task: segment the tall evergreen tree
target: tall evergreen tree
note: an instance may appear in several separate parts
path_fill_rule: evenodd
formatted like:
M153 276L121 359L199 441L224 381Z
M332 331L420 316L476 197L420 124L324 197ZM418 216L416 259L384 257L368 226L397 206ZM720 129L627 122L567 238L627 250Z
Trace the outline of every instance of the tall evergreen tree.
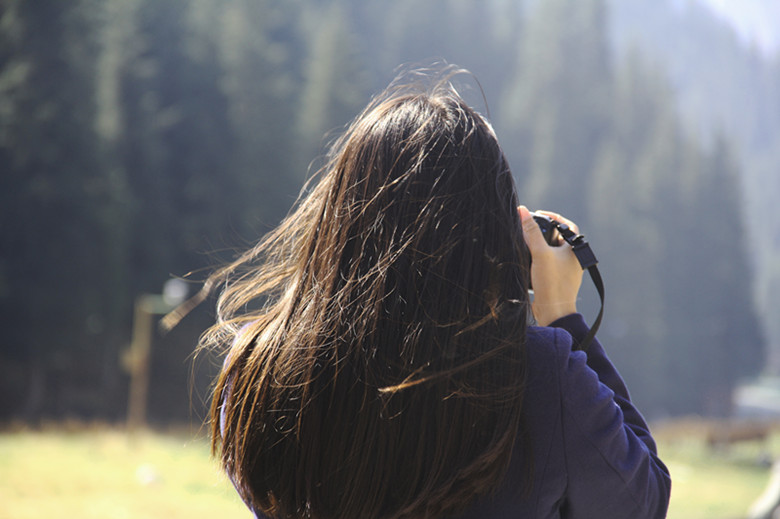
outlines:
M500 126L517 129L508 133L514 146L509 148L510 158L517 167L522 198L532 205L565 208L570 216L585 224L588 212L582 197L593 169L597 151L608 130L608 103L611 97L611 68L606 37L606 14L603 0L572 2L565 0L553 0L536 5L529 15L528 30L524 32L519 74L511 83L516 86L505 93Z
M12 411L36 418L43 413L58 415L71 408L88 414L105 407L94 374L99 373L103 355L99 342L105 331L103 308L103 266L107 260L103 250L93 248L105 238L100 220L108 187L102 175L101 158L94 153L97 140L93 124L95 111L93 78L96 47L93 37L92 2L86 0L66 4L54 1L8 3L2 11L2 53L12 58L2 63L2 105L4 113L0 146L3 193L1 232L3 289L0 304L6 324L0 354L12 370L21 362L25 369L8 374L16 383Z
M658 223L664 212L677 212L677 203L668 181L676 175L677 141L679 135L676 128L673 107L669 102L669 93L658 77L636 58L618 68L610 114L610 134L599 149L593 176L587 191L588 208L591 215L589 233L593 242L598 244L598 256L604 266L604 278L608 287L609 319L605 322L602 338L611 346L612 355L624 375L631 380L634 393L647 409L662 413L665 387L674 385L664 370L666 355L664 349L669 333L662 281L665 271L660 259L669 242Z
M741 171L739 182L745 195L743 208L750 249L750 263L758 280L754 297L758 305L772 358L780 358L780 327L775 325L774 312L777 300L770 295L779 283L773 264L779 255L778 240L765 238L780 234L780 219L768 217L776 208L775 194L779 188L777 166L780 155L780 60L744 43L730 26L701 2L680 3L669 0L636 0L631 2L609 1L613 17L615 49L622 54L632 47L638 46L649 58L663 64L676 90L676 103L683 117L694 128L706 147L715 146L719 133L726 131L735 145L735 156ZM780 360L770 369L780 374Z
M323 144L333 137L333 132L338 132L358 113L368 100L368 80L347 10L343 2L335 1L328 5L310 12L306 32L312 35L309 44L309 53L304 63L303 84L297 116L299 170L303 172L318 153L322 152Z
M295 172L295 124L301 84L301 64L305 51L305 43L300 31L301 2L292 0L285 2L242 0L231 0L220 4L209 4L213 15L201 20L202 27L210 28L208 33L216 42L221 70L220 86L228 101L227 108L235 140L236 151L225 158L225 168L235 174L240 190L232 194L234 204L242 209L242 222L236 224L240 234L250 240L274 224L289 207L302 180Z
M738 167L729 143L723 136L718 136L704 163L705 171L697 191L698 197L689 217L698 219L700 226L696 231L704 237L701 241L693 240L690 249L698 254L693 264L700 268L690 270L694 281L691 290L692 300L689 310L693 315L695 328L703 337L698 347L706 346L706 353L701 356L705 361L698 364L702 385L700 408L712 413L724 414L730 411L729 405L731 392L738 381L759 372L765 360L764 339L756 314L747 240L745 229L741 186L737 175ZM697 306L701 315L696 317Z
M702 412L722 414L729 412L729 394L738 378L756 370L761 343L749 294L749 275L739 267L746 265L745 249L737 244L742 236L735 168L725 151L726 144L710 158L684 129L674 105L674 97L662 76L636 55L625 61L618 76L612 126L615 132L602 149L589 196L593 219L593 239L598 243L601 262L614 268L605 271L605 280L611 289L610 319L605 326L603 339L614 343L613 356L625 375L633 381L634 391L652 412L667 414ZM740 362L728 359L733 353L733 341L745 341ZM739 300L738 311L727 311L730 298ZM725 264L733 265L735 270L721 268ZM719 228L730 229L723 235Z

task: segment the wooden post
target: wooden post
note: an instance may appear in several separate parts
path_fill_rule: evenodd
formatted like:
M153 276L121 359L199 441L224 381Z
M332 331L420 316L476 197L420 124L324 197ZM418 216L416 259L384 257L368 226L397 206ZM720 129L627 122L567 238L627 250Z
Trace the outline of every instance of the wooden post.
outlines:
M149 312L145 303L146 296L142 295L135 300L134 311L133 332L127 360L127 365L130 375L130 383L127 418L127 433L133 436L146 424L146 407L149 379L149 359L151 347L152 331L152 320L153 314Z
M130 382L126 428L131 439L146 425L150 365L150 358L153 334L154 315L167 313L180 304L186 298L187 292L186 284L182 281L177 279L172 279L164 284L162 295L142 294L135 299L133 327L131 342L129 349L123 357L123 365L130 375Z

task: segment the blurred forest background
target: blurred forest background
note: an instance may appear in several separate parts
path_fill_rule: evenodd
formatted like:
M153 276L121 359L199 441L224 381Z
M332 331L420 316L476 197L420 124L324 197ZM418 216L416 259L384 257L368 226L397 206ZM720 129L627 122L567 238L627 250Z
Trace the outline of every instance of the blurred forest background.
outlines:
M746 378L780 372L780 208L780 54L745 44L731 27L698 2L681 0L396 0L392 2L357 0L4 0L0 10L0 420L93 419L121 420L126 412L129 380L121 362L131 336L134 299L144 293L159 293L165 280L192 272L194 281L266 232L287 212L325 145L393 77L398 64L429 64L442 59L472 70L485 92L485 103L475 81L463 79L467 99L492 119L516 175L520 200L530 207L556 210L576 219L594 245L606 284L606 317L600 336L649 418L689 414L728 415L734 385ZM198 418L216 358L192 364L193 345L213 314L206 304L168 335L154 338L149 413L159 423ZM598 300L586 279L585 314L592 322Z

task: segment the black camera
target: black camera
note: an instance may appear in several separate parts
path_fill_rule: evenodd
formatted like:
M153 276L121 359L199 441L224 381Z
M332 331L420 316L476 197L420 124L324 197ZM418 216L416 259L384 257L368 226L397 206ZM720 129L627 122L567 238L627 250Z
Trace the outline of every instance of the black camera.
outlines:
M532 213L534 219L541 230L544 237L547 243L552 246L562 246L564 242L570 245L583 269L587 269L598 264L597 260L584 236L576 233L567 225L541 214ZM530 251L527 251L528 265L532 264Z
M550 217L540 214L532 213L533 218L539 227L546 242L552 246L556 246L559 244L556 238L557 228L557 222ZM530 250L526 247L526 255L527 265L531 265L532 260ZM529 282L529 288L531 288Z
M552 246L558 245L557 239L555 241L557 226L557 222L551 218L541 214L535 214L534 212L533 217L540 229L547 243Z

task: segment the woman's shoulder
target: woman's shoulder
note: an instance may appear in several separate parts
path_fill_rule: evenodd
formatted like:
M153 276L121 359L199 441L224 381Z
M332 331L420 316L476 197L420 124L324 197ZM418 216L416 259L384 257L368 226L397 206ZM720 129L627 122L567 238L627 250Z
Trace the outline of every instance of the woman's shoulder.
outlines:
M535 326L530 326L527 331L526 349L531 363L545 361L560 363L560 368L569 360L573 357L582 356L583 360L588 357L574 346L590 331L581 314L575 313L563 317L545 327ZM601 347L595 339L590 349L595 353L601 351Z
M586 372L590 372L589 361L589 354L575 348L578 337L582 336L588 329L581 315L575 314L554 322L552 326L543 327L535 326L529 327L526 334L526 361L528 368L528 375L529 389L544 391L549 398L553 398L553 394L562 392L573 383L574 379ZM593 346L593 353L595 357L599 357L597 347ZM592 374L598 380L598 375Z
M565 329L557 327L546 327L532 326L528 328L526 335L526 353L528 362L536 367L547 364L560 367L572 354L573 338L569 331Z

